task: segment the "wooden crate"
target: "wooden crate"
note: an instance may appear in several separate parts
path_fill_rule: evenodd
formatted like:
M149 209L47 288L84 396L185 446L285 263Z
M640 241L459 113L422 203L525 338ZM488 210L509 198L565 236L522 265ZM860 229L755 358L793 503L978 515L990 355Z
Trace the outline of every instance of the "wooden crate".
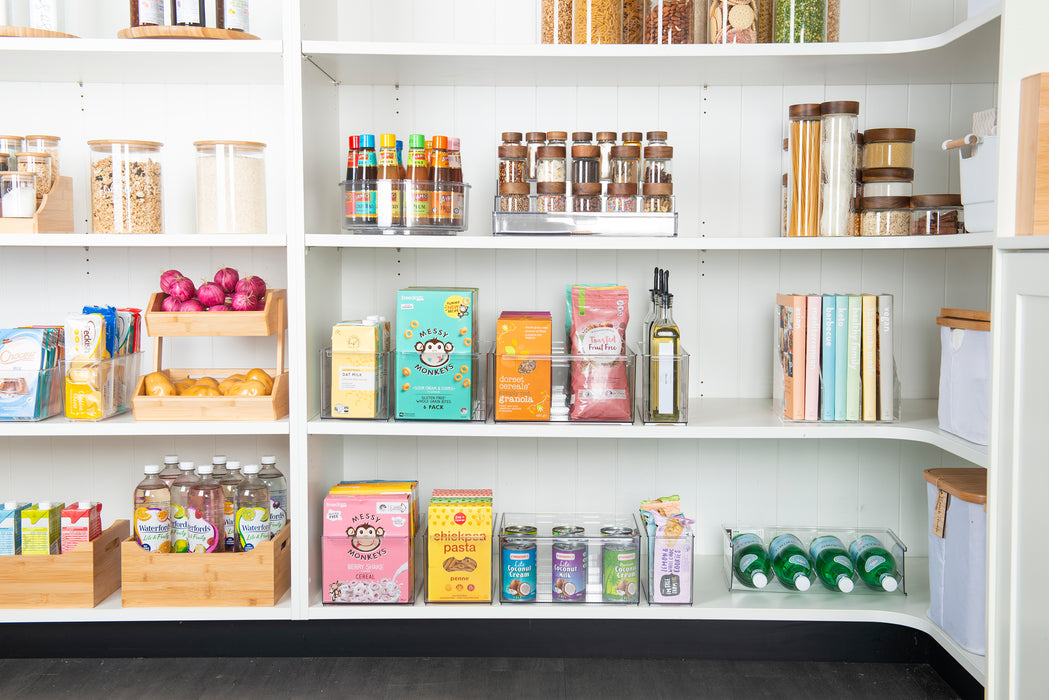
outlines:
M93 608L108 597L120 587L121 559L121 542L129 536L130 529L128 520L120 520L115 522L98 537L90 542L81 544L71 552L58 555L24 555L0 557L0 608Z
M263 311L199 312L164 312L161 305L167 295L161 292L154 293L144 314L147 334L153 337L168 336L270 336L277 332L285 318L286 289L267 290Z
M74 233L74 227L72 178L66 176L59 176L49 193L43 197L34 217L0 217L0 234L51 233Z
M132 537L122 542L121 577L123 607L259 607L276 605L290 588L290 523L271 540L263 543L250 552L207 554L161 554L145 552Z
M145 389L145 376L140 377L132 401L134 419L140 421L270 421L280 419L289 413L289 377L287 371L275 376L275 370L265 369L274 379L273 390L269 396L251 397L227 396L214 397L148 396ZM212 376L218 378L249 371L246 369L160 369L172 382L190 377Z

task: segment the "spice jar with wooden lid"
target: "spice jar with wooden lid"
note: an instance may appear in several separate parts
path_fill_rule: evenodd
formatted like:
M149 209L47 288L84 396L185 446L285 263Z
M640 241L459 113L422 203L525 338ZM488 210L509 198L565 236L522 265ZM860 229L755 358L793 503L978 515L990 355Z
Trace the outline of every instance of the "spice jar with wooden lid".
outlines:
M643 200L643 210L647 213L668 213L673 211L673 185L669 183L644 183L642 186Z
M643 183L673 183L672 168L673 146L646 146L643 151L644 159L644 172Z
M599 165L599 176L602 181L608 181L612 179L611 160L611 150L616 144L617 132L603 131L596 134L597 144L600 150Z
M913 147L916 137L916 130L909 128L877 128L864 131L863 169L876 168L913 168Z
M566 152L565 146L548 146L537 148L537 182L565 182L566 178L565 156Z
M536 173L537 159L537 149L546 143L547 134L543 132L529 132L525 135L527 154L527 166L526 179L529 181L536 181L537 177Z
M937 235L965 233L963 208L960 195L952 194L935 194L933 195L918 195L911 198L912 208L912 235Z
M580 182L572 184L572 199L573 205L572 210L575 212L600 212L602 208L601 203L601 184L598 182Z
M528 212L530 208L529 197L530 185L525 182L511 182L507 183L500 183L499 188L499 211L504 212Z
M862 197L910 197L912 193L914 176L914 170L909 168L877 168L862 171Z
M637 199L638 185L636 182L612 182L607 185L607 192L606 196L607 206L607 211L619 213L626 212L634 213L638 211Z
M905 236L911 234L911 199L907 197L863 197L859 204L861 211L861 236Z
M636 185L640 182L639 165L640 147L632 145L615 146L611 149L612 169L612 183L632 183Z

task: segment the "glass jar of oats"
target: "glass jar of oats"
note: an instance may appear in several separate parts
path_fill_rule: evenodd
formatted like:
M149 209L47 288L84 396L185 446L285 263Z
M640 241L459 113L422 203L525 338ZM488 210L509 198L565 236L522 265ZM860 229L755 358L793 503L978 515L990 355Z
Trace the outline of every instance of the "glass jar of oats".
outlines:
M88 140L90 151L91 231L98 234L121 233L140 233L159 234L163 232L162 190L160 152L163 144L159 142L130 140Z

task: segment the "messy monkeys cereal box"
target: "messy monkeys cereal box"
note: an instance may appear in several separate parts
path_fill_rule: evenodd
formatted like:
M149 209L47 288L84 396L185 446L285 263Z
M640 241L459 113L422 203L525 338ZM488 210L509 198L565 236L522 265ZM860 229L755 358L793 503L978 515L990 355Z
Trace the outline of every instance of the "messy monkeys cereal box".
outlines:
M394 382L396 401L396 418L401 419L415 419L470 420L473 402L476 368L473 360L476 320L476 288L408 288L398 291L396 315L396 364Z

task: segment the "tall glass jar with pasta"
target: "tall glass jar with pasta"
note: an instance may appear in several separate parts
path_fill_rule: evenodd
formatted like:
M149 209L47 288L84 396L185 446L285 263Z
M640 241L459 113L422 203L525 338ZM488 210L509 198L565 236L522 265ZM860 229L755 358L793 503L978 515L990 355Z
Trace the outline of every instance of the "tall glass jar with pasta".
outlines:
M859 101L832 101L821 104L821 148L822 180L820 236L852 236L853 203L856 190L857 153L856 136L858 128Z
M622 39L622 44L638 44L642 43L643 33L643 0L623 0Z
M541 41L545 44L571 44L573 40L573 0L541 0L540 10Z
M573 27L573 44L620 44L622 36L623 0L574 0Z
M789 108L790 130L791 186L791 201L789 237L810 237L819 235L820 225L821 163L821 104L793 104Z

